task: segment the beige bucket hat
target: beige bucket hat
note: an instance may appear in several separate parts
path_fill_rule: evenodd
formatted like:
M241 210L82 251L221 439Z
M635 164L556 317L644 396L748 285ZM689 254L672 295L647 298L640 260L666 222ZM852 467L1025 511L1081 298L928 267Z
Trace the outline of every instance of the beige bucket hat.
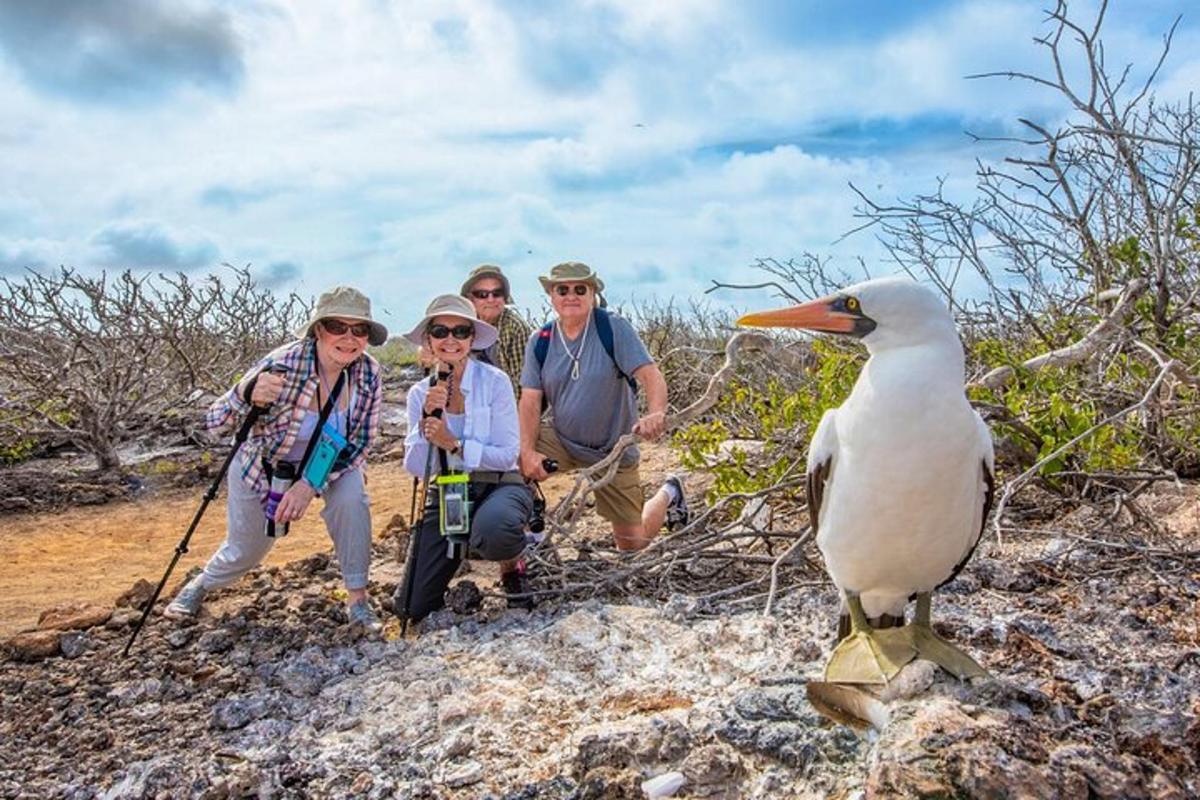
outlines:
M500 281L505 294L506 303L512 303L511 285L508 279L503 273L500 267L492 264L483 264L472 269L460 289L460 294L467 298L471 290L478 281L484 278L494 278Z
M368 340L371 345L380 345L387 341L388 335L386 327L372 319L370 301L363 293L352 287L346 286L336 286L323 293L320 297L309 319L296 332L296 336L301 339L313 336L313 326L322 319L334 317L344 319L361 321L369 323L370 329Z
M548 274L539 276L539 280L544 290L549 293L555 283L590 283L598 294L604 290L604 283L594 271L587 265L581 262L564 262L551 267Z
M445 315L458 316L472 323L475 329L475 334L471 349L484 350L496 342L499 333L495 327L479 319L472 303L461 295L447 294L434 298L426 309L425 316L404 337L414 344L423 345L427 326L434 317Z

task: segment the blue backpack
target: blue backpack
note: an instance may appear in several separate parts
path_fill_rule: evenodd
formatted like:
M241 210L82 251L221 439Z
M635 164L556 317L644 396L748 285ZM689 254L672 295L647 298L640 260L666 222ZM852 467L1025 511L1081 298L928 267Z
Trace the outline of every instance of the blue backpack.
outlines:
M636 380L624 372L617 363L614 353L614 343L612 326L609 314L604 308L596 307L593 311L592 321L603 348L612 360L617 372L627 383L630 389L636 394L637 390ZM544 365L552 338L554 321L551 321L542 326L539 330L534 349L534 354L540 370Z

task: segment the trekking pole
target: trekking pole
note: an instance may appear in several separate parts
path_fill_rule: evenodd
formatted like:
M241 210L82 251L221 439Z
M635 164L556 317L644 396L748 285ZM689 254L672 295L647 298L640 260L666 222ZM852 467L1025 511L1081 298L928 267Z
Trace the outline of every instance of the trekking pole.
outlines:
M428 484L432 467L433 443L427 441L427 455L423 473L422 484L421 514L419 518L413 515L413 522L410 531L409 547L406 563L404 586L405 595L401 628L401 639L406 635L416 573L417 559L419 555L419 540L427 511L424 495L428 493ZM440 377L444 379L450 375L440 376L435 368L430 376L429 388L436 386ZM436 417L442 417L442 409L437 409L431 414ZM415 510L415 492L414 494L414 512Z
M236 434L234 444L224 461L216 477L204 495L203 499L183 537L176 547L174 556L157 586L144 608L143 612L122 653L122 657L127 657L133 644L146 622L166 583L181 557L188 552L188 543L210 502L215 499L221 484L236 454L248 437L252 427L266 408L254 405ZM257 374L244 392L244 397L248 400L258 378Z

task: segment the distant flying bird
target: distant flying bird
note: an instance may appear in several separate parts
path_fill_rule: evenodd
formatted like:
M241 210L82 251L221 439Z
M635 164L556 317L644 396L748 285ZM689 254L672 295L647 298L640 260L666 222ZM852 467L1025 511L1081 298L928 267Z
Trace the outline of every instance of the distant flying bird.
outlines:
M737 321L739 325L791 327L858 337L871 353L848 399L838 408L825 411L812 438L808 458L809 515L828 571L844 600L839 625L839 642L826 668L826 680L840 683L885 683L917 655L935 662L961 678L987 675L972 658L935 635L930 624L931 591L955 577L968 561L981 536L994 489L994 459L991 433L965 397L963 351L952 316L936 294L907 278L880 278L853 285L836 294L786 309L748 314ZM914 623L904 626L906 604L916 597Z

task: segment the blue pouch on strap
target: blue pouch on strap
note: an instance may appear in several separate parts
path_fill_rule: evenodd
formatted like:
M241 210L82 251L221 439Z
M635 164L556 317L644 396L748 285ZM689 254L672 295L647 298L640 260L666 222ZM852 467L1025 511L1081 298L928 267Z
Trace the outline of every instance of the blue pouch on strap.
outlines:
M337 457L348 444L348 440L340 433L332 422L326 421L320 431L316 444L304 469L302 477L319 492L323 490Z

